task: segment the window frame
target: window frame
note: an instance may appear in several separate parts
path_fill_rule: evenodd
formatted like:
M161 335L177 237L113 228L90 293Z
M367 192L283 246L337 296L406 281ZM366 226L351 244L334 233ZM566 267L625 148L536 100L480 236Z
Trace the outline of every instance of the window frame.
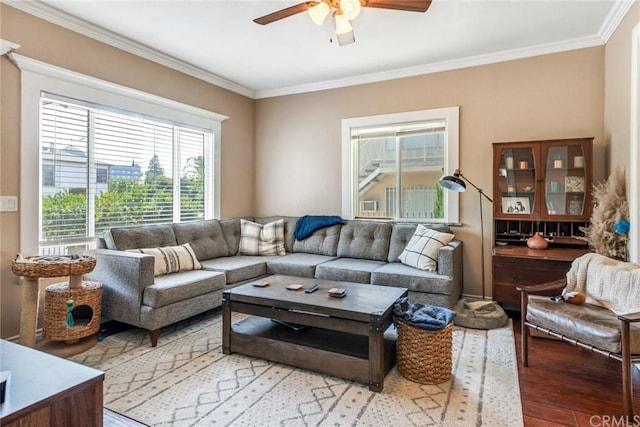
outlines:
M21 252L34 254L39 253L40 195L42 165L40 163L40 99L43 92L140 113L160 119L210 130L213 136L212 147L212 166L204 178L212 184L213 198L212 206L206 207L205 218L218 218L220 214L221 162L221 134L222 122L229 117L185 104L55 66L11 52L10 58L21 69L21 131L20 216Z
M342 216L349 219L353 219L358 211L357 182L357 144L353 143L350 129L355 128L392 125L410 122L444 120L446 124L445 163L445 173L451 173L458 168L459 160L459 106L433 109L350 118L342 120ZM450 191L444 191L445 209L444 219L420 219L392 218L405 222L422 222L454 224L459 224L459 193Z

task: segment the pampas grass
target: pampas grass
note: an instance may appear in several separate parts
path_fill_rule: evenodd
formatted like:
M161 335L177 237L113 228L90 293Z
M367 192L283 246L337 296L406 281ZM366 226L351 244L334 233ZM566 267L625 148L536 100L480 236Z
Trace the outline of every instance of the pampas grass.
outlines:
M629 208L626 193L625 173L618 167L606 181L594 185L593 194L594 205L589 226L579 228L585 233L585 238L597 253L613 258L626 259L626 234L614 233L614 226L621 220L629 219Z

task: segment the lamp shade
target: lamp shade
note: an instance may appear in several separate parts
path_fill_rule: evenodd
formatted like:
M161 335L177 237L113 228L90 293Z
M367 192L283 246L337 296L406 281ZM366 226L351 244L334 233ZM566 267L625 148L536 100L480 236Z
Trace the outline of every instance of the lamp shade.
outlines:
M361 8L360 0L340 0L340 8L347 19L352 20L356 18L359 15Z
M330 12L330 8L328 4L321 0L318 4L308 9L309 14L312 20L316 25L320 26L323 22L326 17Z
M466 185L464 181L460 178L460 174L457 170L453 175L446 175L440 178L439 184L446 189L451 190L457 192L464 192L466 189Z
M342 14L335 14L334 18L335 26L335 31L337 35L348 33L352 31L353 31L353 29L348 19Z

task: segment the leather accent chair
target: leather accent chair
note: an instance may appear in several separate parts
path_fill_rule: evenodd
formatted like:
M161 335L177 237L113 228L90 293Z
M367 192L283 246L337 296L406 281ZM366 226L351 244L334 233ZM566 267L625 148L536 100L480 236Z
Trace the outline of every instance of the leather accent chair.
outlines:
M518 287L521 294L521 356L523 366L528 367L528 356L529 334L535 330L545 333L560 340L621 362L622 376L622 391L624 414L633 420L633 364L640 362L640 281L640 265L617 261L595 254L587 254L590 264L579 258L574 261L570 270L567 274L567 280L560 280L544 284ZM584 284L579 290L587 295L585 304L574 304L561 301L557 302L546 296L534 295L539 292L557 290L557 295L565 294L572 276ZM612 286L620 286L621 281L626 283L622 286L624 292L614 291L620 294L618 301L606 289ZM597 293L601 295L590 295L589 290Z

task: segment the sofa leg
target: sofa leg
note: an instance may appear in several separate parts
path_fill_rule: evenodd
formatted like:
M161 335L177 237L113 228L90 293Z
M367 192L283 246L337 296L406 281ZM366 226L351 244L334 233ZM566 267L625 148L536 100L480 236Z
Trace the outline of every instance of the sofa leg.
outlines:
M158 342L158 340L160 333L160 329L150 330L150 337L151 345L152 347L156 347Z

